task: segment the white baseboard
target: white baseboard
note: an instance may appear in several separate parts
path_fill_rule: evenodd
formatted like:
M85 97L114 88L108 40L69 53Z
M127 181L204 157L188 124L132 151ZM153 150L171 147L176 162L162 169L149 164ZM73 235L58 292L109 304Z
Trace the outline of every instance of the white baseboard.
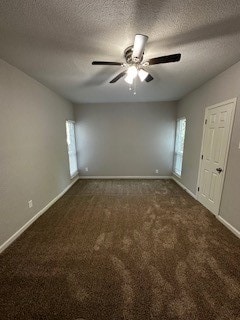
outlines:
M218 220L231 231L239 238L240 238L240 231L239 231L229 223L223 218L219 215L215 215ZM172 179L181 187L195 199L197 200L197 196L195 195L189 190L173 176Z
M171 178L183 189L196 200L197 200L197 196L193 193L181 183L173 176Z
M36 220L44 213L58 200L67 192L78 179L172 179L181 187L195 199L196 199L196 196L181 183L176 179L172 176L83 176L79 176L74 179L74 180L70 185L65 188L62 192L51 201L32 218L15 233L7 240L0 246L0 253L2 252L14 241ZM222 223L239 238L240 238L240 231L239 231L235 228L223 218L221 216L217 215L216 214L217 219Z
M231 231L239 238L240 238L240 231L239 231L235 228L223 218L219 215L216 215L216 218L223 224Z
M170 179L173 177L169 176L79 176L79 179Z
M66 193L79 178L80 177L76 177L72 183L68 186L58 195L52 200L42 209L16 232L7 240L0 246L0 253L4 251L7 247L21 235L28 227L44 213L58 200Z

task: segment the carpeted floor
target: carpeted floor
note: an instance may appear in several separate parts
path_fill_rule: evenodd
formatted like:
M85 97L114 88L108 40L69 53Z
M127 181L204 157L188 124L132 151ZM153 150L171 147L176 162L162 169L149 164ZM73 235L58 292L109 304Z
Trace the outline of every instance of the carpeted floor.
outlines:
M33 320L45 319L68 320L82 319L87 320L182 320L206 319L233 320L240 319L240 240L229 231L209 212L171 180L81 180L76 183L63 197L42 216L14 243L1 255L0 270L0 319Z

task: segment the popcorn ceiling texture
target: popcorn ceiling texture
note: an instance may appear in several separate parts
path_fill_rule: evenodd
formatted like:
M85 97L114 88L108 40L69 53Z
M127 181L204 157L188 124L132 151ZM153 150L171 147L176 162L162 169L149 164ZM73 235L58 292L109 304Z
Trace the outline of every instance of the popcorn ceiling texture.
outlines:
M60 0L42 1L27 0L23 1L3 0L0 3L0 57L38 80L73 102L77 103L86 102L115 102L176 100L238 61L240 57L240 2L236 0L218 0L206 1L172 0L168 1L150 0L121 1L91 0ZM144 57L148 58L180 52L182 56L181 62L167 65L150 66L149 69L155 80L150 83L138 84L136 97L129 92L123 79L113 85L108 83L114 75L120 71L118 67L91 66L91 60L108 60L123 61L123 50L133 43L135 33L147 34L149 38Z
M240 310L240 241L227 229L206 209L171 180L80 180L69 191L42 216L15 242L1 255L0 272L0 309L1 319L12 320L74 320L78 319L93 320L239 320Z

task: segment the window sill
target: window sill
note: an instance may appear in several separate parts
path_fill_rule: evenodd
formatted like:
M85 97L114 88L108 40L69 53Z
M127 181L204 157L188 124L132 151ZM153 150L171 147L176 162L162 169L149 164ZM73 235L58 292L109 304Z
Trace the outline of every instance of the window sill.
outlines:
M71 180L75 178L78 174L78 170L74 175L70 176L70 178Z
M174 175L180 179L181 179L181 175L177 174L176 172L172 172L173 174Z

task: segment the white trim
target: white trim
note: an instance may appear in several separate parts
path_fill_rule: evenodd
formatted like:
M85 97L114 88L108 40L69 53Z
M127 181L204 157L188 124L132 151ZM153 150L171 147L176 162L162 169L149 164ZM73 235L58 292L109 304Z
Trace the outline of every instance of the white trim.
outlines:
M74 175L70 176L71 181L72 180L77 176L78 176L79 172L77 171Z
M52 200L42 209L33 217L16 232L7 240L0 246L0 253L4 251L7 247L21 235L28 227L44 213L58 200L66 193L79 178L78 177L69 185L58 195Z
M172 179L172 176L79 176L79 179Z
M1 253L13 242L36 220L44 213L57 201L73 186L78 179L171 179L173 180L183 189L190 195L195 199L196 199L196 195L195 195L174 177L172 176L161 176L157 177L153 176L80 176L82 177L78 177L68 186L57 196L51 201L32 218L15 233L7 240L0 246L0 253ZM224 219L221 216L217 215L217 219L223 224L239 238L240 238L240 232Z
M233 126L235 113L236 108L237 98L233 98L228 100L206 107L205 110L203 125L203 130L201 146L199 164L198 172L198 176L196 190L196 199L201 203L199 200L199 196L198 187L200 187L200 181L201 171L202 165L201 156L203 153L203 146L205 135L206 128L205 124L206 116L208 110L232 103L233 103L233 110L230 121L230 130L227 145L227 151L225 157L225 167L223 171L223 177L221 185L221 192L218 210L218 212L213 212L214 215L218 217L219 213L221 202L223 188L225 179L225 175L227 167L228 158L230 146L230 141L231 139Z
M176 121L186 119L186 116L183 116L178 118L177 119Z
M226 227L239 238L240 238L240 231L239 231L229 223L223 218L219 215L216 215L217 219Z
M196 200L197 199L195 194L192 192L187 188L173 176L172 175L172 180L173 180L183 189Z
M216 218L227 228L239 238L240 238L240 231L239 231L223 218L219 215L216 215ZM174 177L172 177L173 180L188 193L196 200L198 201L197 198L197 196L195 195ZM200 204L202 205L201 202Z
M181 178L182 172L183 161L184 151L185 141L186 135L186 131L187 121L186 116L183 116L176 119L175 132L175 141L174 145L173 162L173 168L172 173L176 175L177 177ZM176 145L178 134L177 130L178 126L178 122L182 120L185 120L185 130L184 135L183 148L183 153L176 151ZM180 174L175 171L176 156L181 156L182 158L181 170Z
M181 176L176 173L177 172L172 171L172 174L179 178L180 180L181 178Z

